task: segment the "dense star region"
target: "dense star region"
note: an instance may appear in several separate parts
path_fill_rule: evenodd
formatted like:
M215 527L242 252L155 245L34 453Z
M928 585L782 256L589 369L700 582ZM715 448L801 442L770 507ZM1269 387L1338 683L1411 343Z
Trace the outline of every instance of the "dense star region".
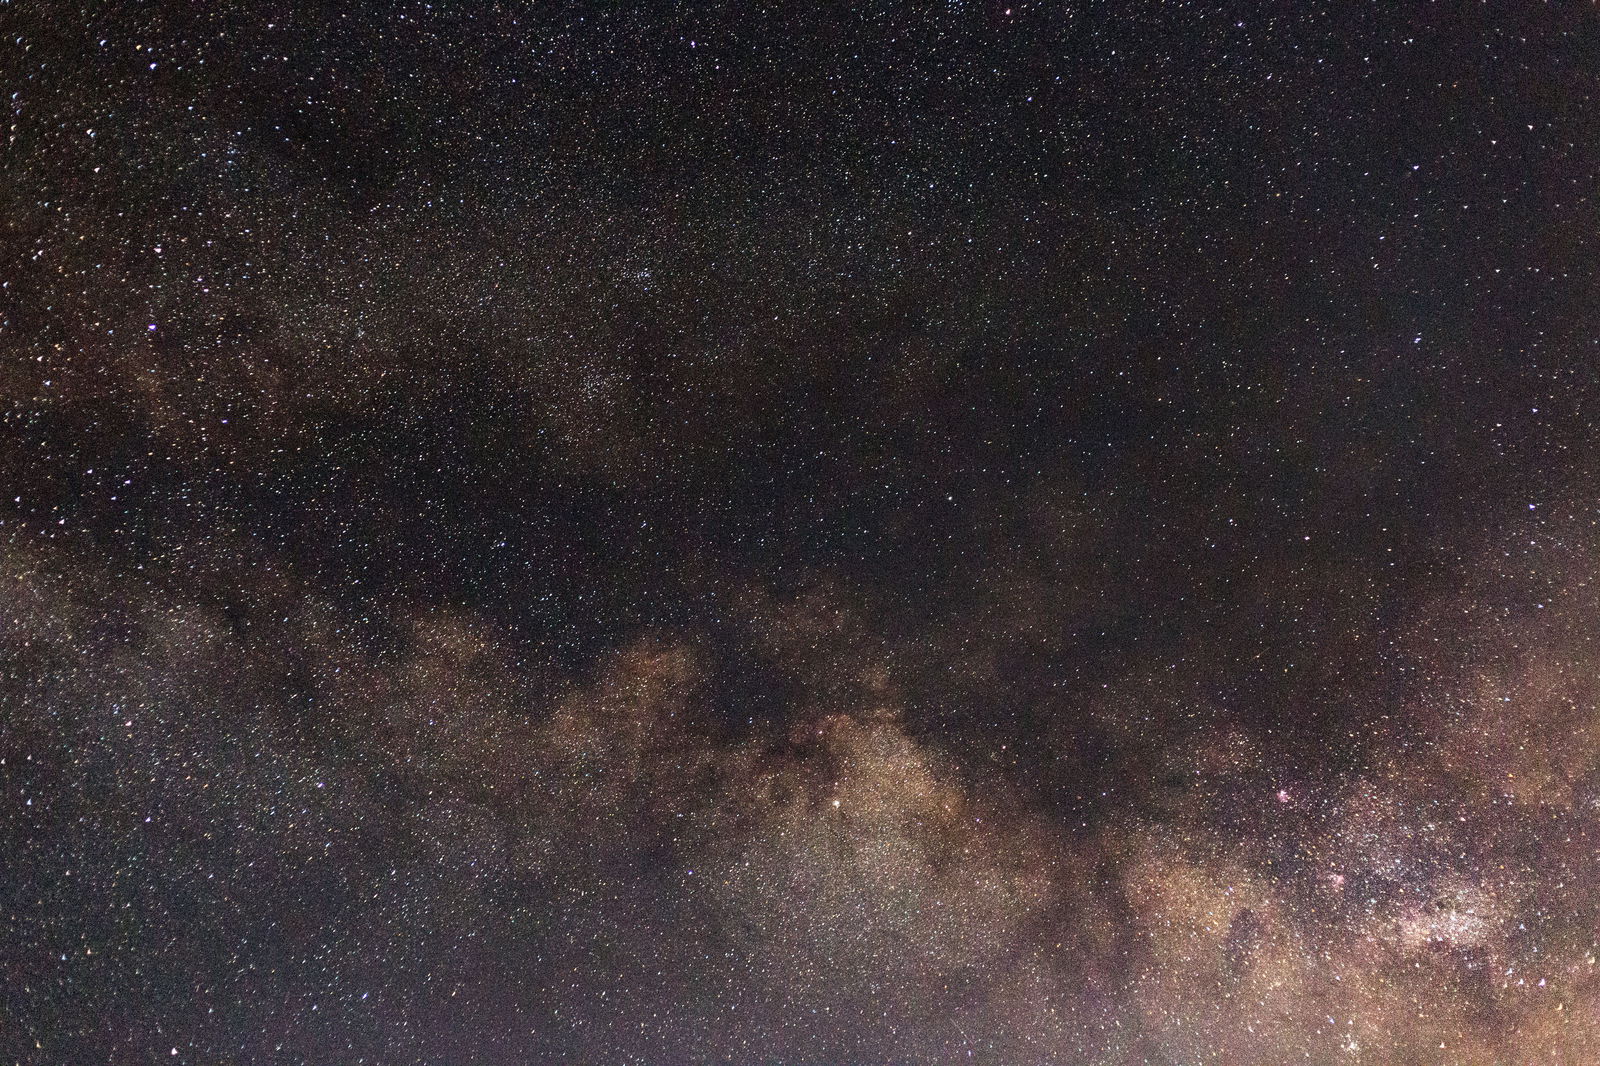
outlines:
M1600 1043L1600 15L1591 4L801 3L0 3L0 1063L519 1066L542 1063L1087 1066L1595 1066Z

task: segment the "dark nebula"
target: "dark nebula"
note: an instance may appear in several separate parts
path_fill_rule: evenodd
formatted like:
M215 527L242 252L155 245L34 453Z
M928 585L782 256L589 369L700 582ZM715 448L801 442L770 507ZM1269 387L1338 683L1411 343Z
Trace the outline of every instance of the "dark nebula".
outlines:
M106 1064L999 1064L1003 1066L1594 1066L1600 1058L1600 18L1592 4L772 3L0 3L0 987L0 1064Z

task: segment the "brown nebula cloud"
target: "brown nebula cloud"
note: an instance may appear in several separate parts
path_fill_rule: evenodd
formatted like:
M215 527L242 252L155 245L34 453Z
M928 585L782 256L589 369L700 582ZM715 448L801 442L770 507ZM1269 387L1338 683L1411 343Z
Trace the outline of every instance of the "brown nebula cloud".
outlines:
M738 728L716 712L711 644L692 629L639 634L576 677L470 613L400 604L358 617L234 548L217 555L216 581L176 589L167 575L113 576L68 553L10 553L4 763L26 813L12 828L10 904L48 931L50 952L12 963L21 988L62 979L62 954L90 997L113 984L133 989L78 1046L111 1051L138 1037L163 982L194 982L184 1039L222 1044L243 1024L250 1054L341 1039L379 1054L428 1056L465 1025L508 1055L640 1054L659 1043L684 1062L726 1045L799 1061L1054 1061L1423 1062L1585 1061L1597 1040L1592 776L1584 753L1587 583L1557 584L1533 621L1491 627L1446 605L1422 624L1433 655L1413 737L1346 775L1277 784L1266 739L1206 717L1199 744L1172 730L1111 732L1112 757L1151 775L1074 832L1001 766L957 745L920 739L901 663L835 581L796 597L744 594L740 625L800 700L781 724ZM1154 694L1106 699L1083 727L1176 715ZM1508 627L1523 634L1513 655L1497 655ZM61 1022L21 1016L41 1037ZM392 1022L361 1028L365 1005Z

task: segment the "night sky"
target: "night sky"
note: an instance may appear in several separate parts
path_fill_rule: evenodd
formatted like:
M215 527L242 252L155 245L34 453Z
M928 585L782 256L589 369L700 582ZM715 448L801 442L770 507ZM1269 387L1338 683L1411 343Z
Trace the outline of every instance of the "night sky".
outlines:
M0 1063L519 1066L538 1063L1089 1066L1595 1066L1600 1041L1600 13L1587 4L783 3L0 3Z

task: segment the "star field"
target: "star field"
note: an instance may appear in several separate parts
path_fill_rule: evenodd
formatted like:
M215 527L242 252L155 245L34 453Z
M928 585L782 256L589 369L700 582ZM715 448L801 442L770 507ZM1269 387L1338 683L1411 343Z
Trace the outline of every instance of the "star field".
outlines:
M1600 1061L1600 199L1599 19L1591 6L1081 4L950 0L918 4L62 4L0 0L0 1064L1002 1064L1006 1066L1585 1066Z

